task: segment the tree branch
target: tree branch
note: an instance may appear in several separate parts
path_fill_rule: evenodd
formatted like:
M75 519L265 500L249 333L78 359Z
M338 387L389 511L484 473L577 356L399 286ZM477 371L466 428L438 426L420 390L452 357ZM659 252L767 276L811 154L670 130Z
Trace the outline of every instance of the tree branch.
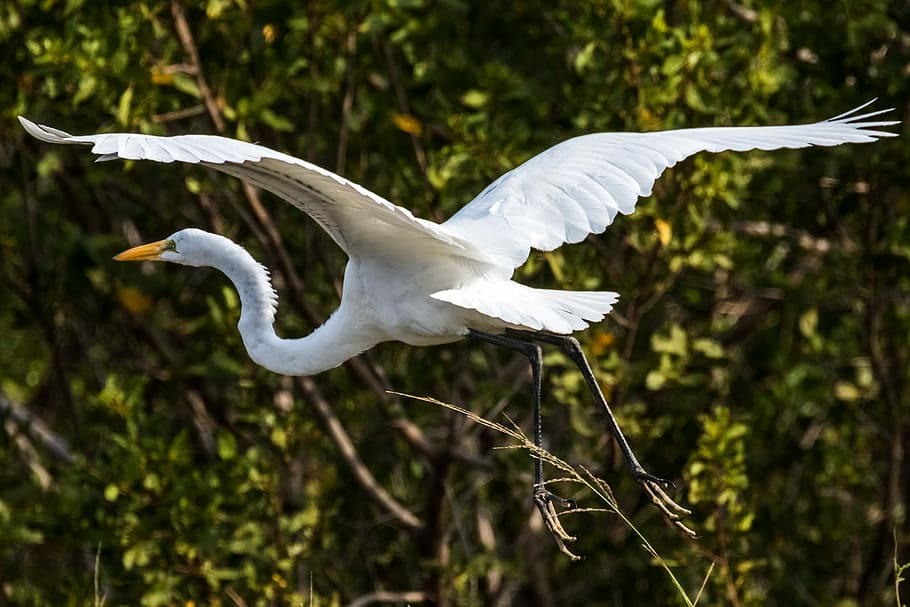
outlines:
M361 460L353 443L340 421L329 404L318 389L315 383L308 377L299 377L296 382L302 391L307 401L322 421L339 450L341 455L353 473L356 480L361 487L372 499L413 531L422 528L423 524L418 517L396 501L375 479Z
M199 55L181 3L177 0L171 0L171 10L178 36L185 50L189 56L195 72L197 84L208 112L212 119L218 132L223 133L225 129L225 125L216 101L213 96L204 76Z
M347 607L362 607L374 603L403 603L407 604L414 603L421 603L427 600L425 593L420 591L405 591L401 592L383 591L379 591L363 595L348 604Z
M25 408L10 401L4 393L0 391L0 413L7 416L18 425L24 427L28 434L47 448L53 455L67 463L73 463L74 457L66 439L50 429L45 422Z

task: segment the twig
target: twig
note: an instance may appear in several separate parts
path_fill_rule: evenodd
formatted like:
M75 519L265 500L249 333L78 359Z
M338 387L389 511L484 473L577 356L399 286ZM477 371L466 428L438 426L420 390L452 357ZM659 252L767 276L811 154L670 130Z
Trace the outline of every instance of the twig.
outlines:
M224 223L222 217L218 212L212 200L211 196L204 192L199 192L198 199L203 212L206 216L208 222L216 233L224 233Z
M28 434L41 443L55 456L67 463L72 463L74 459L67 441L48 427L45 422L25 408L14 403L8 399L4 393L0 392L0 414L8 415L11 420L24 427Z
M511 428L499 423L488 420L467 409L431 398L404 394L398 394L401 396L441 406L462 414L472 421L501 433L515 440L516 444L503 447L526 449L530 455L566 473L566 478L554 479L550 482L574 482L585 486L599 498L607 506L607 511L618 516L640 541L642 546L665 572L688 607L693 607L693 603L668 564L656 551L644 535L621 510L608 484L596 476L583 466L574 467L546 450L537 446L513 423ZM580 512L576 507L569 510L555 513L557 517L569 513ZM708 575L714 570L712 565ZM554 537L559 544L559 539Z
M171 0L171 10L178 36L194 67L197 84L208 112L212 119L218 132L223 133L225 129L225 125L216 101L213 96L204 76L199 55L181 3L177 0Z
M732 0L724 0L723 3L732 15L741 21L750 25L754 24L758 21L759 17L758 13L754 10L750 9L738 4Z
M730 223L729 228L715 221L709 221L705 228L713 231L728 229L741 234L758 237L770 237L793 240L799 247L807 251L824 254L836 249L839 253L855 253L859 252L859 246L853 241L846 238L840 239L835 242L827 238L815 236L807 231L793 228L787 225L774 222L753 220L755 221L737 221Z
M347 152L347 146L350 129L350 118L356 84L353 67L355 58L357 29L352 29L347 33L345 64L345 91L342 103L341 114L341 121L336 159L335 173L343 174Z
M380 36L380 44L385 56L387 64L389 79L392 85L400 112L407 115L411 114L406 92L401 80L393 52L392 47L385 36ZM428 191L432 190L428 175L428 163L426 153L420 140L414 133L409 133L416 160Z
M48 491L54 479L42 463L40 458L34 446L26 435L20 432L18 424L11 419L7 419L3 426L9 436L15 443L26 464L35 476L43 490Z
M692 603L693 607L698 603L700 599L703 594L712 573L716 565L716 562L712 561L704 578L701 586Z
M230 586L225 587L225 592L232 601L237 607L247 607L247 602Z
M311 404L339 449L340 454L354 474L355 479L364 491L376 502L393 515L406 526L412 529L420 529L423 525L419 518L395 500L375 479L361 460L353 443L340 421L313 381L308 377L299 377L296 382L303 392L307 402Z
M900 584L905 580L903 576L904 571L910 569L910 563L901 564L899 560L898 547L898 536L896 526L892 531L894 542L893 559L895 600L897 607L904 607L901 597Z
M101 542L99 541L95 555L93 566L93 588L94 592L93 597L93 603L94 607L104 607L107 597L108 591L107 584L105 584L105 591L102 595L101 589L101 585L99 580L100 576L100 568Z
M189 117L206 113L206 107L204 104L200 104L178 110L152 115L151 118L153 122L160 123L170 122L180 120Z
M186 397L191 407L193 416L193 423L199 436L204 451L211 456L216 451L214 433L215 424L208 412L206 405L200 393L196 389L191 389L187 392Z
M420 591L405 591L401 592L381 591L375 592L363 595L348 603L347 607L362 607L374 603L421 603L426 601L427 597L425 593Z
M885 554L888 530L894 526L900 506L901 472L904 459L904 422L900 413L903 402L902 395L904 391L898 385L898 381L891 369L902 368L902 360L886 360L885 348L882 343L883 331L883 311L889 302L876 285L870 291L865 303L865 339L874 376L880 387L882 397L892 415L891 426L889 433L890 439L887 479L882 497L881 509L884 515L879 523L872 551L875 556ZM875 573L877 558L869 560L860 578L862 588L868 586Z

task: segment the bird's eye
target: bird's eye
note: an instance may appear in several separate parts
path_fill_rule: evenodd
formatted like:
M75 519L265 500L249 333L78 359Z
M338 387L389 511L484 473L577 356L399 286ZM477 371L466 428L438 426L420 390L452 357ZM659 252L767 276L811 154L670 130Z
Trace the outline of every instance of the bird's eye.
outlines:
M178 252L177 250L176 243L172 240L166 240L163 246L163 250L165 251L169 251Z

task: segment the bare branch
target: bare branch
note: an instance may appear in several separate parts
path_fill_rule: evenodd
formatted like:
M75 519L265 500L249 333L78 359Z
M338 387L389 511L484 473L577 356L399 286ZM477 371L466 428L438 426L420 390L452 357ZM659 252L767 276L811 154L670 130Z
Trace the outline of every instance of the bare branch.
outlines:
M745 7L731 0L724 0L724 4L727 8L731 15L743 22L751 25L757 23L759 16L756 11Z
M354 76L354 64L355 58L357 29L352 29L348 32L346 43L345 64L345 91L341 111L341 121L336 159L335 172L343 175L347 152L347 145L350 128L350 121L356 83Z
M18 424L11 419L7 419L4 424L4 428L9 436L14 442L27 466L37 478L39 484L45 491L49 489L53 481L53 477L41 461L40 457L32 443L26 435L21 432Z
M171 0L171 11L173 15L178 36L185 50L189 56L194 69L198 87L209 114L219 133L224 133L225 125L216 101L204 77L199 55L181 3L177 0Z
M205 452L210 455L214 453L216 449L215 445L214 432L215 423L209 414L204 401L200 393L194 389L190 389L186 395L188 401L191 407L193 415L193 423L196 429Z
M182 109L153 115L151 116L152 121L158 123L163 123L180 120L189 117L202 114L206 112L206 106L201 104Z
M738 233L758 237L767 237L792 240L801 248L807 251L824 254L835 248L839 251L851 253L856 253L860 249L855 242L846 239L833 242L829 239L815 236L804 230L798 230L784 224L767 221L737 221L730 224L729 229ZM712 230L725 229L718 222L709 222L706 227Z
M407 604L414 603L421 603L427 601L427 597L425 593L421 591L405 591L401 592L381 591L375 592L363 595L348 604L347 607L363 607L375 603L403 603Z
M311 404L323 423L337 446L342 457L348 465L361 488L377 503L408 527L412 529L419 529L423 525L419 518L395 500L376 480L361 460L353 443L340 421L329 404L318 389L315 383L308 377L299 377L296 382L303 392L307 402Z
M391 45L385 36L380 36L380 43L386 59L389 78L396 96L397 104L400 112L407 115L411 114L406 91L402 82ZM420 139L413 133L409 133L416 160L424 180L424 183L428 190L432 188L428 178L428 162L426 153Z
M0 414L6 415L19 426L24 427L27 433L42 444L55 456L67 463L72 463L74 458L67 441L48 427L45 422L25 408L10 401L4 393L0 392Z

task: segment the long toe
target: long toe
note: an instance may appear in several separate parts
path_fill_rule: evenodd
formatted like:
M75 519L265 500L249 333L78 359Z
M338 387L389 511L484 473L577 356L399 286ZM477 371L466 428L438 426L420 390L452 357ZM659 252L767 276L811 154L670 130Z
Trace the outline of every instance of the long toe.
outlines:
M574 561L581 560L581 557L570 551L566 544L576 541L576 537L569 534L562 525L559 519L559 514L553 502L558 502L563 505L574 509L574 501L563 498L541 487L535 487L533 495L534 503L541 515L545 526L547 530L556 542L561 552Z
M640 468L633 471L633 475L640 484L651 483L658 485L666 490L674 491L678 488L674 481L668 480L649 473L642 468Z
M693 538L697 536L696 532L687 526L682 521L682 517L691 515L692 511L682 506L672 499L666 492L663 485L666 481L659 481L643 480L639 482L651 498L653 504L658 507L665 516L671 522L686 535Z
M566 509L574 509L577 507L577 503L572 498L565 498L556 494L541 486L535 488L533 498L535 502L539 504L540 501L557 502Z

